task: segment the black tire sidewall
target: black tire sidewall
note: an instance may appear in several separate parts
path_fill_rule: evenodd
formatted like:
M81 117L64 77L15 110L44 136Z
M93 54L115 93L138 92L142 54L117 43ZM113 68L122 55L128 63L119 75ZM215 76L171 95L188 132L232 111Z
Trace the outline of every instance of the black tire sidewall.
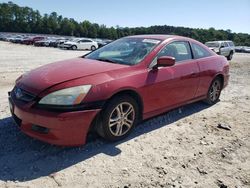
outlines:
M77 48L78 47L74 45L70 48L73 50L76 50Z
M95 46L91 46L91 51L97 50L96 49L96 47Z
M229 52L231 53L227 56L227 60L230 60L228 61L232 60L233 54L233 52Z
M109 141L117 141L121 140L129 135L132 130L133 130L135 126L138 122L139 118L139 108L137 103L135 99L127 95L121 95L123 96L118 96L112 99L108 103L101 113L100 124L100 126L98 132L100 136ZM123 135L118 137L113 135L110 131L109 126L109 119L110 115L115 107L122 102L127 102L134 106L135 112L135 117L133 125L127 133Z

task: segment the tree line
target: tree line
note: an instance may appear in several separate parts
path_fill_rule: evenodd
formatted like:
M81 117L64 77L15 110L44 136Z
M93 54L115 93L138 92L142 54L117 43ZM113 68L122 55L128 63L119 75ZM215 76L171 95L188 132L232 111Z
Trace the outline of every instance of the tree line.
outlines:
M193 38L199 41L203 42L215 40L232 40L237 45L250 46L250 35L243 33L234 33L229 30L217 30L213 28L205 29L198 29L182 27L177 27L165 25L161 26L141 27L129 28L127 27L123 28L118 26L114 27L108 27L87 21L78 22L72 18L66 18L60 15L55 12L48 14L41 15L39 11L28 7L22 7L17 5L12 2L6 3L0 3L0 32L13 32L28 33L47 34L51 34L71 36L81 37L98 38L102 38L115 39L130 35L147 34L168 34L179 35Z

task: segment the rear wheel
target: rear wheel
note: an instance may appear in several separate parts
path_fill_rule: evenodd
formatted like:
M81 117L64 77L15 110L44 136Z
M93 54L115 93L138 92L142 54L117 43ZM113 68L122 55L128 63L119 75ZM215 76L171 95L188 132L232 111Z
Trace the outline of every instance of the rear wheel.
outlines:
M207 103L211 105L214 104L219 101L220 93L221 95L222 86L222 82L220 78L215 78L212 83L208 91L206 100L204 101Z
M105 139L111 141L117 141L122 139L126 137L132 130L137 123L138 121L138 117L139 111L138 106L135 100L131 97L127 95L122 95L124 96L119 96L112 99L101 113L101 116L97 130L98 134L104 138Z
M95 46L91 46L91 51L97 50L96 49L96 47Z
M73 50L77 50L77 46L75 45L74 45L70 48Z

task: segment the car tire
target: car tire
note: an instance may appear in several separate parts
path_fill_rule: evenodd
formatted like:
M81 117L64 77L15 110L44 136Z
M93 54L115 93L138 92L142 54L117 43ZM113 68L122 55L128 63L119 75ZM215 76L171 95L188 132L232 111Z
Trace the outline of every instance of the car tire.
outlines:
M91 46L91 51L95 51L96 49L96 47L95 46Z
M77 46L76 45L72 45L74 46L71 46L72 51L73 50L77 50Z
M233 57L233 53L232 50L228 56L227 55L227 60L230 61Z
M218 102L219 100L222 89L223 88L222 81L218 76L217 78L215 78L211 84L207 93L207 97L204 102L205 102L210 105L212 105Z
M97 133L106 140L111 141L118 141L128 136L138 122L139 118L139 108L137 103L136 100L128 95L121 95L123 96L118 96L112 99L107 104L102 111L99 119L97 129Z

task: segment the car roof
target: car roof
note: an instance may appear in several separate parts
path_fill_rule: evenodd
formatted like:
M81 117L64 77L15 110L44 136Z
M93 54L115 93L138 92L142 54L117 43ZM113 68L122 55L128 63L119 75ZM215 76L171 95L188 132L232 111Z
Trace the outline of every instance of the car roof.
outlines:
M154 34L150 35L146 34L148 35L136 35L125 37L128 38L140 38L155 39L162 40L171 39L169 38L174 39L189 39L190 41L190 38L180 36L174 35L168 35Z
M229 40L222 40L218 41L209 41L205 43L219 42L219 43L224 42L233 42Z
M72 38L75 40L93 40L90 38Z

